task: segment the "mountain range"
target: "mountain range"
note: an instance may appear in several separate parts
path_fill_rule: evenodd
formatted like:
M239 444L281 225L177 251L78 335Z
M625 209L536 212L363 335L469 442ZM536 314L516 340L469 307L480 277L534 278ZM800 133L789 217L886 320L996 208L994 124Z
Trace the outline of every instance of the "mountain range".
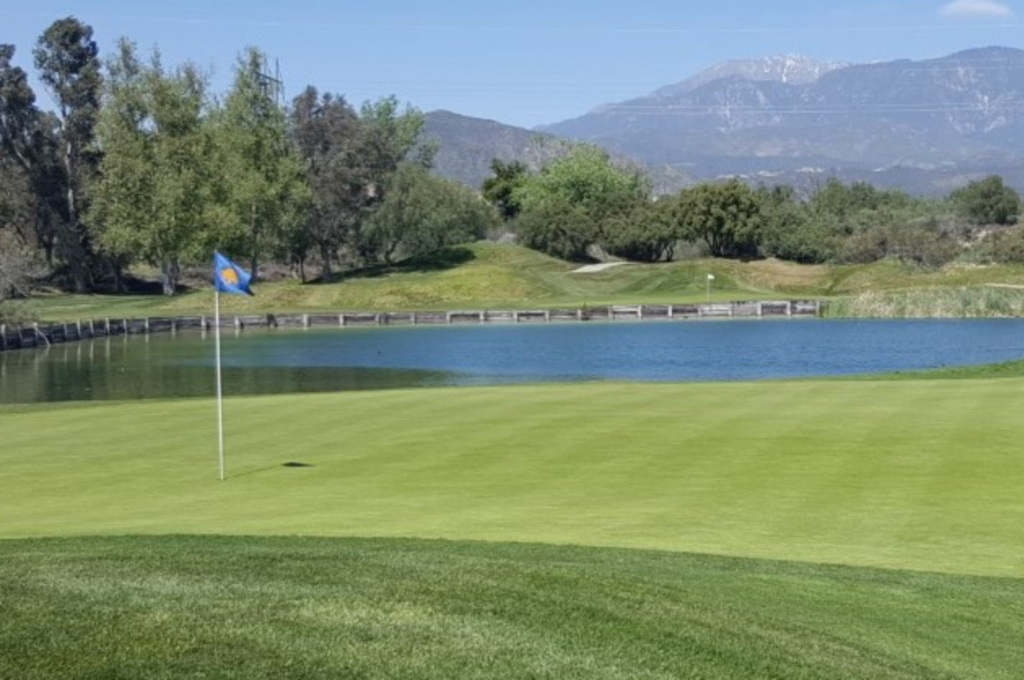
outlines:
M665 190L718 176L740 176L756 182L782 182L798 185L832 176L903 188L914 193L938 194L985 174L999 173L1012 185L1024 191L1024 50L991 47L964 51L940 58L920 61L902 60L864 64L822 62L795 55L728 61L638 98L600 106L577 118L527 130L439 111L427 115L427 130L441 141L437 171L476 186L487 176L490 158L521 159L534 166L565 149L566 140L593 143L650 167Z

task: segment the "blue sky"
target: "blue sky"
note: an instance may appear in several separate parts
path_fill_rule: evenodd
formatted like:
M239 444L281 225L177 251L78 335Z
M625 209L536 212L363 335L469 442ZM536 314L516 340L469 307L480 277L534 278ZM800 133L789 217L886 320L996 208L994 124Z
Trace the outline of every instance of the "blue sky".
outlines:
M214 91L226 89L236 57L246 45L256 45L278 61L289 99L308 84L345 96L355 104L391 93L425 111L443 109L527 127L579 116L599 104L636 97L685 78L722 60L789 53L843 62L933 58L967 48L997 45L1024 48L1024 0L915 0L907 2L773 2L637 0L630 2L604 0L499 2L383 0L297 0L236 2L187 0L156 2L116 0L0 0L0 41L17 45L16 63L31 71L31 49L39 35L53 20L70 14L91 25L102 51L109 51L117 37L128 36L146 53L159 46L166 66L191 60L210 72ZM41 105L48 106L48 98L39 91Z

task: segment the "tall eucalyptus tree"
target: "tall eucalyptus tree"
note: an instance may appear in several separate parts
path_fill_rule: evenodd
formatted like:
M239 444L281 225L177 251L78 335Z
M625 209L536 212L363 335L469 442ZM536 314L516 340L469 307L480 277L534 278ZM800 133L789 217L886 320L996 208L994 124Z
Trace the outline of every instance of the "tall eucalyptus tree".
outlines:
M101 78L97 44L93 39L93 29L72 16L55 21L47 28L39 39L33 53L35 65L41 81L49 90L57 107L60 132L62 174L59 179L64 200L53 238L54 251L68 271L69 282L76 292L86 292L93 284L93 251L89 232L82 218L86 207L86 187L93 177L98 158L93 148L94 130L99 111Z
M64 199L60 192L62 172L58 155L58 127L53 116L41 112L36 105L36 96L29 83L28 74L13 63L16 48L12 45L0 45L0 153L0 228L12 231L19 242L30 248L43 250L50 267L54 262L54 241L58 219Z

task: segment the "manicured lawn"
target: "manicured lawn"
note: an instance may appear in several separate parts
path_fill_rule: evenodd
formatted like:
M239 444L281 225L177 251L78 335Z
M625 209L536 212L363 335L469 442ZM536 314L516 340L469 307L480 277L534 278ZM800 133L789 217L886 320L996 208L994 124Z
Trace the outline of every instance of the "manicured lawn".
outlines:
M1005 378L967 380L823 381L667 385L617 384L431 389L227 399L228 481L218 482L213 400L161 401L0 410L0 537L175 533L408 537L646 548L1020 578L1024 575L1024 436L1024 380Z
M792 680L960 678L1016 680L1024 663L1024 591L1019 580L906 572L629 550L411 540L177 536L0 541L0 676L28 680L59 678L243 678L247 680L289 678L624 678L781 679Z
M211 399L0 407L0 678L781 678L1018 678L1024 663L1024 379L1020 361L986 367L841 380L694 384L593 384L377 391L226 399L228 480L218 482L215 407ZM986 285L1018 283L1020 268L955 268L926 272L886 262L860 267L802 267L783 263L706 261L622 266L595 274L573 274L573 266L519 248L477 244L416 265L365 272L325 286L282 281L259 284L257 298L225 297L227 314L327 310L506 309L705 300L708 273L715 273L715 300L853 295L869 290L896 291L869 309L960 309L1012 314L1022 293ZM212 296L204 289L181 296L55 296L35 301L40 318L59 319L209 314Z

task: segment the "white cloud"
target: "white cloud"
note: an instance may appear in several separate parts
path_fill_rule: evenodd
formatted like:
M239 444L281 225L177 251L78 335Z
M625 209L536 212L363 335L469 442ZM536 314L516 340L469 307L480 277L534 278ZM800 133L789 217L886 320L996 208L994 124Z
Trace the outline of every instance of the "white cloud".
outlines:
M1006 4L992 0L954 0L941 8L941 16L952 18L1008 18L1014 16L1012 8Z

